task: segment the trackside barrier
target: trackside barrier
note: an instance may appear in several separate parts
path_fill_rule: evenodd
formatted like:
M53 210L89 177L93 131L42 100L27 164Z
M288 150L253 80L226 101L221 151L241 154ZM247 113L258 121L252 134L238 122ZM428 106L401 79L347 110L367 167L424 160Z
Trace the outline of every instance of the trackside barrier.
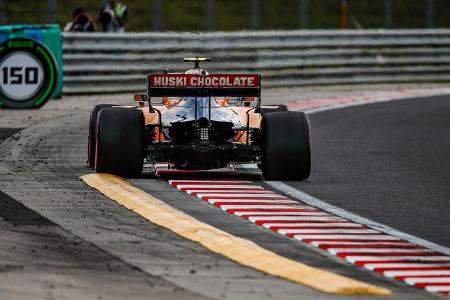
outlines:
M223 72L262 73L262 87L312 86L329 85L422 82L450 82L450 30L444 29L432 30L355 30L323 31L309 30L287 31L254 31L199 33L136 33L116 34L90 33L64 33L64 94L135 92L142 91L146 88L146 73L159 73L166 67L172 72L180 72L191 66L182 61L182 57L198 56L206 56L214 59L206 67L210 72L217 73Z

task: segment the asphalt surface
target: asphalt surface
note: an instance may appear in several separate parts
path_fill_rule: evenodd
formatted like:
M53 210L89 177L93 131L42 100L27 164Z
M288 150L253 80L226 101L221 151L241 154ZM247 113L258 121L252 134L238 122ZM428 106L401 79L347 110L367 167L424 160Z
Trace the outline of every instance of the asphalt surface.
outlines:
M450 248L450 211L449 207L450 187L450 96L397 101L338 109L310 115L313 144L312 175L308 181L289 184L322 200L391 227Z
M16 226L5 221L3 228L13 227L13 232L7 231L3 236L12 236L2 246L1 261L9 267L7 272L0 272L0 294L8 298L26 298L32 293L36 299L44 299L49 295L65 296L70 299L77 298L102 298L115 299L134 298L177 299L304 299L345 299L345 297L329 295L243 267L211 252L166 230L152 224L88 187L78 177L91 171L86 166L86 143L88 115L77 114L54 119L26 128L0 145L0 190L7 195L7 200L15 199L56 226L32 226L33 231L16 236ZM276 234L227 215L195 198L171 188L166 181L149 176L132 182L147 190L157 197L205 222L218 226L227 231L250 239L274 251L305 263L321 267L356 278L387 286L395 291L394 299L422 299L432 297L428 293L404 286L356 268L349 268L347 264ZM35 284L27 286L27 295L23 295L23 283L21 278ZM76 243L82 249L71 252L72 242ZM55 236L56 251L48 237ZM26 254L18 257L18 248ZM68 262L61 267L57 261ZM158 290L154 290L153 286L163 286ZM361 296L357 299L373 299Z
M90 222L84 222L91 207L88 203L81 204L83 200L95 205L99 195L88 189L76 178L78 173L75 168L68 172L68 167L57 169L50 147L71 149L67 141L60 140L60 146L51 138L52 133L45 130L40 134L34 134L30 141L29 136L22 131L5 143L0 140L0 299L176 299L209 299L194 291L188 291L164 279L160 276L150 274L107 251L100 248L98 244L85 239L86 235L74 234L79 226L96 235L97 239L103 237ZM117 222L115 230L120 236L112 237L116 243L139 243L139 238L125 240L120 226L126 226L121 222ZM18 129L0 128L0 138L5 139L18 131ZM106 212L100 203L94 213L109 218L109 214L114 214L114 207ZM59 176L58 172L67 172L66 176ZM78 170L85 168L78 161ZM42 147L50 141L52 145L48 147ZM66 224L56 217L60 216L65 220ZM63 157L62 166L68 164ZM10 148L4 144L19 146ZM14 198L4 191L13 193ZM42 211L52 211L48 214ZM105 204L112 204L109 200ZM67 133L66 128L61 130ZM46 217L51 216L52 220Z
M91 172L85 167L88 113L80 112L68 116L51 119L25 129L0 145L0 202L3 209L0 218L0 298L71 299L125 298L176 299L342 299L347 297L327 295L241 266L202 248L150 223L86 186L77 176ZM443 196L448 190L448 177L432 180L434 169L426 167L433 161L442 165L437 169L443 171L448 161L439 161L438 156L449 151L448 140L445 136L449 129L447 117L450 105L443 99L426 99L377 104L320 113L311 116L313 132L313 175L307 182L291 184L317 197L377 221L440 243L448 236L448 209ZM357 268L303 245L229 215L184 193L173 190L165 181L149 176L139 179L133 179L132 183L176 207L205 222L253 241L287 257L352 277L391 288L395 295L382 299L436 299L434 295L395 282ZM421 143L425 141L433 144L432 151L420 148L415 138L411 122L426 123L435 122L419 135ZM396 143L394 132L406 143L416 146L408 158L397 155L397 148L387 147ZM381 116L383 122L371 122L367 115L373 116L377 110L388 112L391 116ZM441 191L424 197L414 196L410 189L418 191L420 186L425 191ZM409 161L423 152L429 153L433 158L423 156L419 164ZM355 127L357 118L366 124L365 128ZM360 153L373 158L368 161L356 156ZM419 175L423 173L424 181L419 185ZM376 175L376 165L384 171ZM409 112L423 117L413 119ZM427 237L426 233L433 235L440 240ZM402 191L394 196L398 185ZM374 299L360 296L354 299Z

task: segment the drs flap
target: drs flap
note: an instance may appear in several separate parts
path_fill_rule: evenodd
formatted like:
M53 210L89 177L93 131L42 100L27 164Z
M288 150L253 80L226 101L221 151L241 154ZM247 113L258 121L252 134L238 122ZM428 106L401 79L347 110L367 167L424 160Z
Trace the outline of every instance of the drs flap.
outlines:
M153 97L170 96L176 96L180 97L187 96L251 96L258 97L260 94L260 74L212 74L208 75L186 74L152 74L148 76L148 88L149 96Z

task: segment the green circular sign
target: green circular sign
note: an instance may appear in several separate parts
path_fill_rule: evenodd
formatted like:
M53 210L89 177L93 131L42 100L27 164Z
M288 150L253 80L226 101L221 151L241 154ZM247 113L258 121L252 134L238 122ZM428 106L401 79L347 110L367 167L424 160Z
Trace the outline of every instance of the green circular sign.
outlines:
M51 96L56 87L58 70L56 60L52 53L42 44L34 40L25 38L15 38L6 41L0 45L0 107L17 108L36 108L42 106Z

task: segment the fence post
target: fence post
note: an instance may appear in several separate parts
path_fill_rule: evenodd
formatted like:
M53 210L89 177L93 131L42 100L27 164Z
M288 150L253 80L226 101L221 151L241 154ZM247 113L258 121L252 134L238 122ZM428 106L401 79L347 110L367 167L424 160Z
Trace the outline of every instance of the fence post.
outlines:
M433 28L434 24L433 20L434 6L433 0L426 0L426 28Z
M214 17L214 0L206 0L207 2L207 7L206 26L206 30L209 31L213 31L214 29L215 22Z
M341 29L348 29L349 27L349 5L348 0L341 0L341 17L340 21L341 25Z
M153 0L153 30L156 31L160 31L162 26L161 27L161 23L162 5L161 0Z
M308 0L300 0L299 5L299 14L300 28L302 29L306 29L308 26Z
M393 27L392 12L392 0L384 0L384 27L387 28L391 28Z
M4 0L0 0L0 25L1 25L5 24L6 20L5 15L5 5Z
M251 0L251 27L253 30L257 30L259 27L260 19L259 21L260 13L260 1L258 0Z
M50 25L50 23L55 23L56 19L56 8L57 10L56 4L56 0L47 0L47 21Z

